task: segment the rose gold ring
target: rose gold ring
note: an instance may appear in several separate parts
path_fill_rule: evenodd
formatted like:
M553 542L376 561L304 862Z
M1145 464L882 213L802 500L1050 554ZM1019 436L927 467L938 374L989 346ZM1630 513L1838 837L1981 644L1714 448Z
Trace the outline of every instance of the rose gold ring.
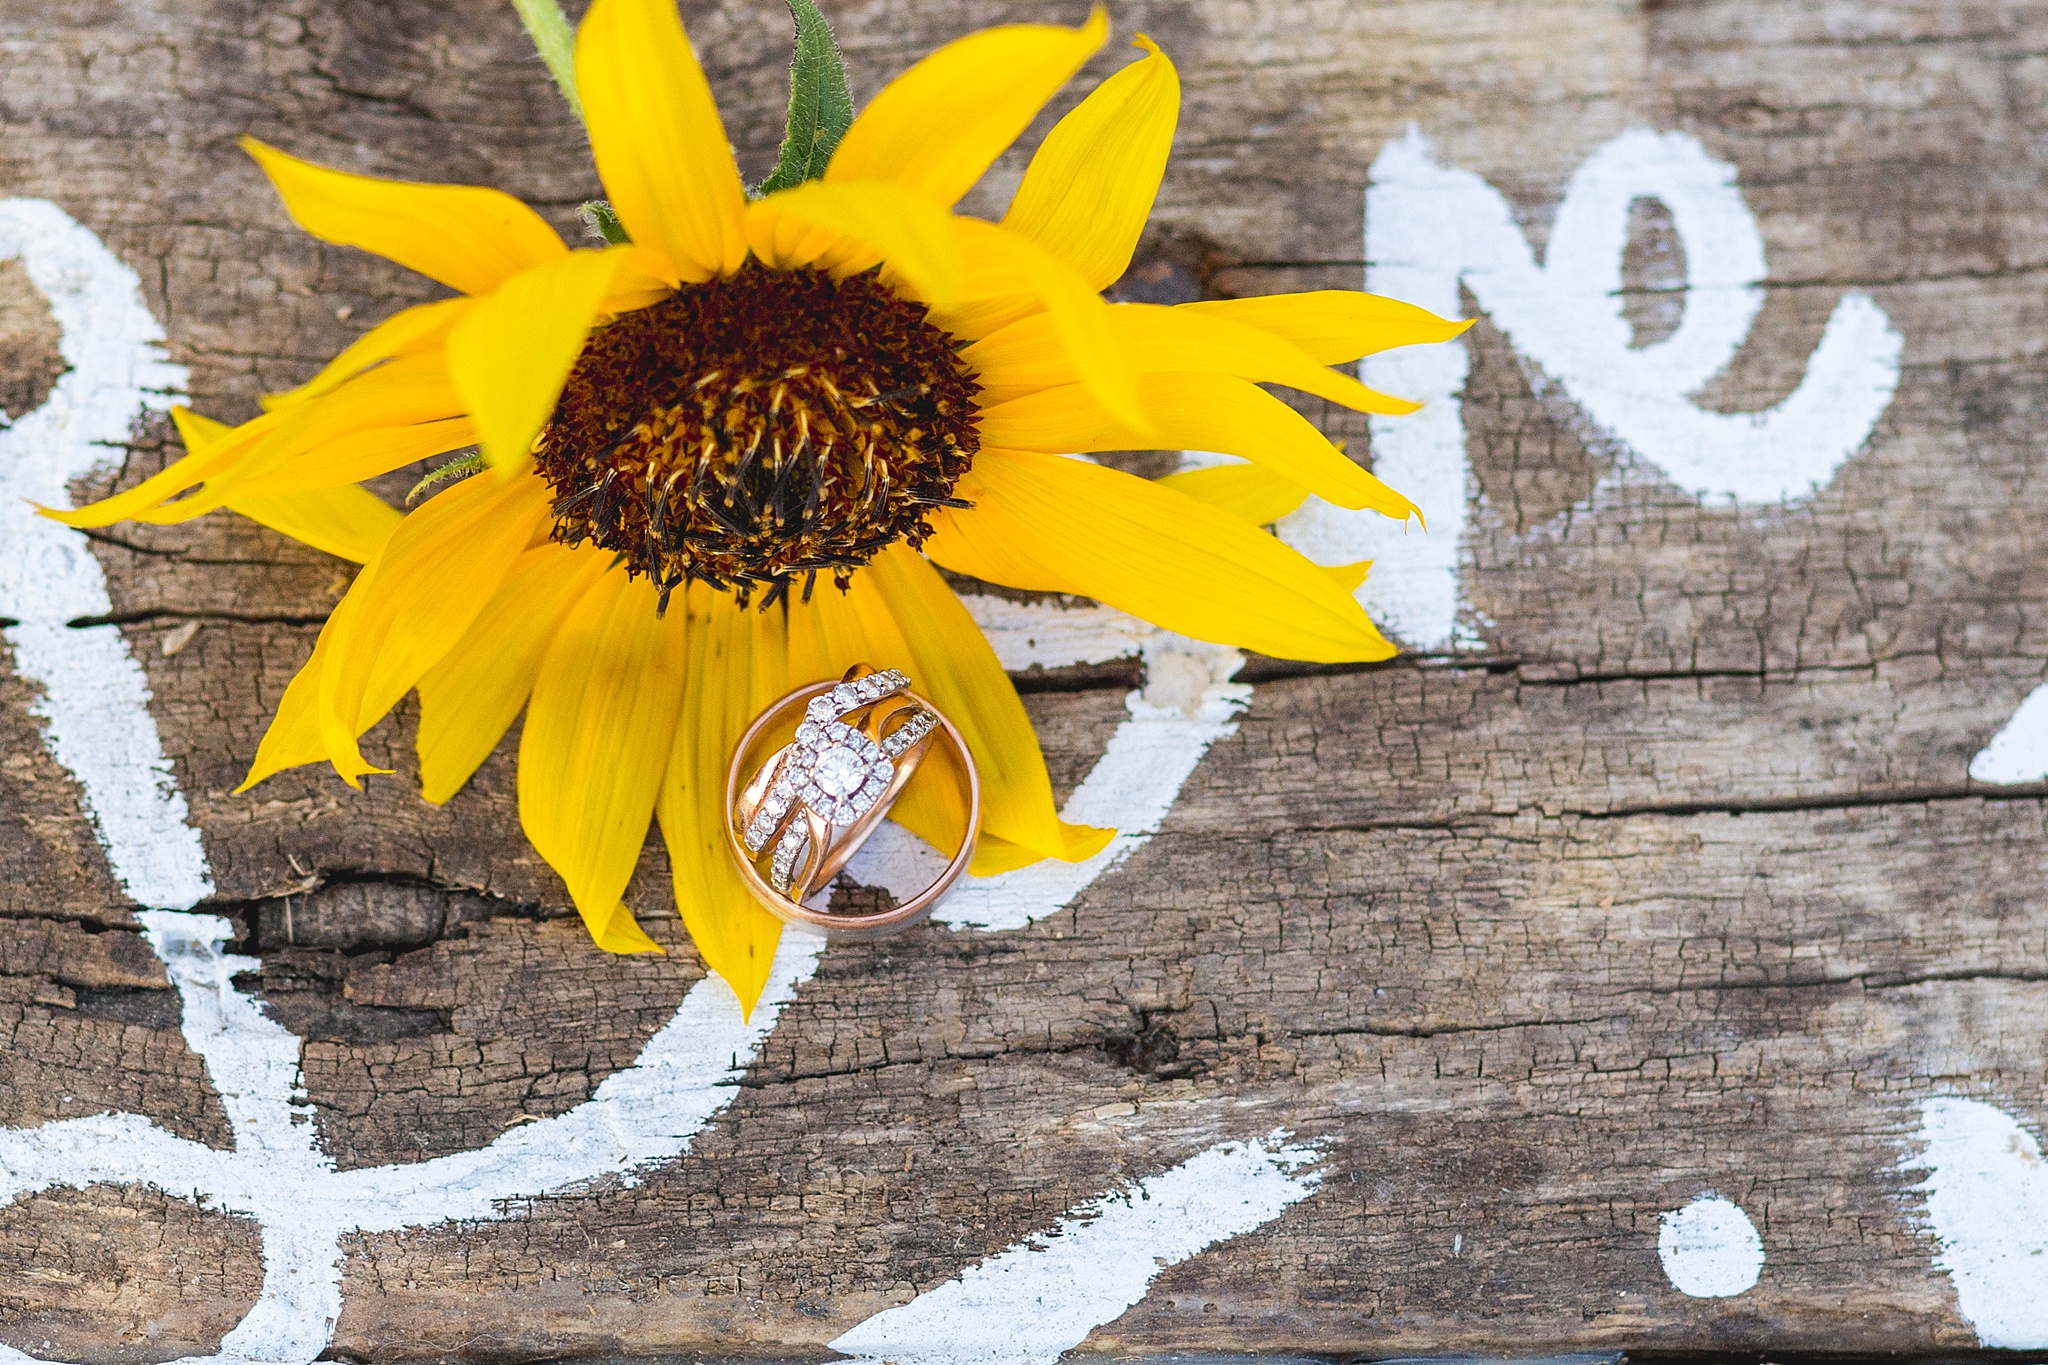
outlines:
M742 737L729 764L724 801L726 841L744 881L762 904L784 922L821 930L835 938L873 938L896 932L926 917L969 866L976 846L980 809L979 777L964 740L949 718L911 690L903 673L855 664L839 682L817 682L789 693L759 714ZM873 913L841 913L807 904L824 891L875 829L920 770L957 784L966 818L959 846L939 878L910 899Z

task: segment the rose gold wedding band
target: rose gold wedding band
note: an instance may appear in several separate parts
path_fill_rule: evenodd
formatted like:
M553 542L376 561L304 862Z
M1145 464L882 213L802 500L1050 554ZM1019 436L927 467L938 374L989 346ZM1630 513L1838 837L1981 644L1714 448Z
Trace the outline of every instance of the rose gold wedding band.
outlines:
M868 939L899 931L925 918L967 869L976 847L980 809L979 775L958 728L932 704L912 691L902 673L856 665L838 682L824 681L794 690L756 716L734 750L724 792L724 826L729 849L744 882L762 904L784 922L822 931L832 938ZM923 765L935 743L949 750L968 812L961 844L937 880L909 899L874 914L838 913L805 904L823 890L874 830Z

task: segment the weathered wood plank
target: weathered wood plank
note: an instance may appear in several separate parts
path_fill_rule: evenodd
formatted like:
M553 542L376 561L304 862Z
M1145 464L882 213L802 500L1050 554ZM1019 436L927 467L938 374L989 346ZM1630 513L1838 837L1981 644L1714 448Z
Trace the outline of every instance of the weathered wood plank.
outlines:
M1597 422L1490 314L1472 332L1458 408L1473 491L1458 578L1470 641L1357 671L1250 660L1251 708L1193 771L1158 836L1058 913L1005 934L928 926L891 943L829 950L684 1156L559 1192L542 1180L501 1219L348 1233L331 1349L355 1359L685 1354L804 1358L1122 1184L1279 1129L1320 1147L1320 1187L1239 1238L1171 1266L1085 1350L1423 1353L1624 1348L1950 1352L2001 1339L1942 1267L1917 1168L1929 1100L1973 1097L2043 1131L2048 921L2034 893L2048 834L2042 787L1973 784L1968 764L2048 671L2037 438L2048 397L2048 220L2039 212L2048 11L2012 4L1236 3L1126 7L1181 63L1187 104L1152 243L1153 287L1237 294L1360 283L1369 166L1414 123L1442 161L1496 187L1540 253L1573 170L1629 127L1684 133L1733 168L1767 250L1764 303L1734 363L1698 395L1708 409L1759 412L1796 391L1845 291L1864 291L1904 342L1896 389L1867 445L1811 495L1764 507L1697 499ZM310 770L229 796L350 568L241 521L95 535L118 630L148 678L155 721L241 951L261 960L239 983L298 1039L308 1123L340 1172L370 1181L580 1112L657 1037L702 974L671 916L660 845L650 844L631 895L671 957L620 962L590 952L557 880L518 838L510 744L444 809L412 795L409 705L365 745L400 774L357 794ZM133 268L202 409L237 418L426 287L394 268L295 234L231 141L244 131L361 171L503 184L563 224L596 186L574 127L502 3L37 0L0 13L0 194L51 198ZM93 833L85 794L42 743L34 682L0 672L0 1123L20 1131L97 1113L133 1114L213 1150L234 1146L227 1101L184 1035L194 1028ZM0 1210L0 1342L50 1358L148 1361L213 1350L258 1299L265 1263L256 1223L127 1184L30 1195ZM745 166L765 170L778 134L787 22L773 3L685 7ZM1122 721L1136 665L1019 671L1061 795L1082 783ZM1709 1189L1741 1206L1761 1236L1761 1279L1725 1299L1682 1293L1659 1261L1659 1220ZM835 15L859 95L942 38L1043 7L877 3ZM1668 335L1696 303L1668 206L1638 204L1622 284L1638 342ZM48 397L58 332L25 274L0 265L0 407L17 416ZM172 455L160 416L98 487L134 482ZM970 202L995 213L1025 164L1012 153ZM1364 421L1309 409L1369 458Z

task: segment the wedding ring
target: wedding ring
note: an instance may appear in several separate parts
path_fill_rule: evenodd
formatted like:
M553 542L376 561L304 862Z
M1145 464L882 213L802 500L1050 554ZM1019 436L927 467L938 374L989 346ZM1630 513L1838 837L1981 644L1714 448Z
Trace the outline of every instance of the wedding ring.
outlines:
M874 938L898 931L926 917L972 862L980 812L980 780L958 728L933 705L913 692L902 672L854 665L839 682L817 682L789 693L759 714L742 737L729 763L724 802L726 840L742 877L759 902L785 922L823 931L833 938ZM812 905L871 834L921 769L928 780L956 782L967 817L959 846L936 881L909 899L875 912L839 912Z

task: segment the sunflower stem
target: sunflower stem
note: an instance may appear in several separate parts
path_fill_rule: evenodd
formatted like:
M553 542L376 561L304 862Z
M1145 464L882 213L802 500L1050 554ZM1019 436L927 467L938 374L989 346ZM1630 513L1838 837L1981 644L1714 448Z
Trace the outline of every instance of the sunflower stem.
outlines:
M574 63L574 33L557 0L513 0L513 4L538 52L579 121L584 121L584 112L577 85Z
M754 190L757 197L822 177L830 158L853 119L852 101L841 56L829 24L812 0L786 0L797 27L791 69L791 90L784 138L775 171Z

